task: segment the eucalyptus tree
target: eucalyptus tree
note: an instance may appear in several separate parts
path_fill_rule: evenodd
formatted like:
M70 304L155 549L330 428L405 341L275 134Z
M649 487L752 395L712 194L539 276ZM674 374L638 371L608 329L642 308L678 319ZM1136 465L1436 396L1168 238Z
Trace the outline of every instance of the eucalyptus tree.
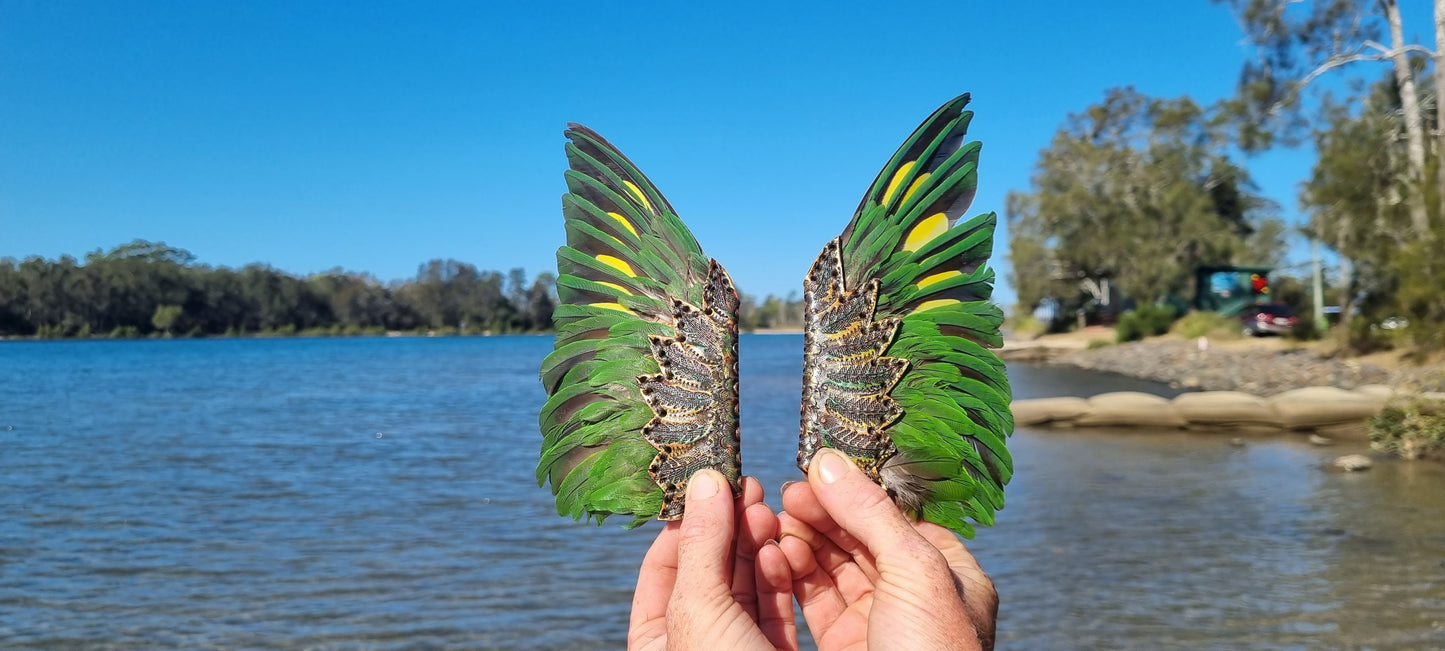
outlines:
M1240 145L1250 151L1269 147L1277 139L1289 144L1300 142L1311 122L1331 120L1328 115L1307 116L1304 103L1305 91L1326 75L1349 68L1357 73L1348 79L1355 90L1363 87L1362 79L1371 77L1369 61L1389 65L1400 110L1395 115L1403 141L1403 165L1391 165L1402 181L1396 184L1409 215L1408 227L1415 238L1428 237L1432 233L1427 198L1436 194L1436 219L1445 214L1445 192L1429 192L1425 186L1428 128L1423 118L1429 96L1422 92L1419 79L1426 64L1433 64L1436 86L1445 88L1441 57L1445 55L1445 0L1434 1L1435 50L1407 39L1398 0L1213 0L1231 7L1254 51L1254 58L1244 63L1237 97L1230 102L1239 126ZM1445 167L1437 168L1435 186L1445 188ZM1445 148L1445 132L1436 131L1437 148ZM1437 119L1445 110L1445 101L1434 103ZM1389 143L1374 141L1381 148Z
M1130 88L1108 90L1103 102L1071 115L1041 155L1028 192L1011 192L1007 202L1013 286L1018 288L1021 307L1029 310L1045 295L1069 299L1081 289L1107 303L1110 286L1127 296L1146 303L1187 290L1195 267L1200 263L1269 262L1251 257L1270 247L1249 245L1262 234L1277 241L1281 228L1271 223L1274 205L1256 193L1248 172L1232 162L1226 154L1229 141L1218 116L1185 97L1174 99L1150 98Z
M1435 220L1427 237L1419 237L1411 228L1412 217L1401 170L1411 164L1401 150L1408 146L1398 114L1402 111L1396 80L1390 76L1372 86L1361 102L1327 105L1313 135L1318 155L1311 177L1301 190L1300 201L1310 218L1308 229L1341 256L1342 312L1347 319L1357 311L1372 322L1393 316L1407 316L1410 336L1419 344L1431 347L1445 346L1445 269L1433 243L1445 239L1445 224ZM1421 123L1428 129L1439 129L1430 113L1422 110ZM1438 158L1432 150L1426 160L1427 166L1438 166Z

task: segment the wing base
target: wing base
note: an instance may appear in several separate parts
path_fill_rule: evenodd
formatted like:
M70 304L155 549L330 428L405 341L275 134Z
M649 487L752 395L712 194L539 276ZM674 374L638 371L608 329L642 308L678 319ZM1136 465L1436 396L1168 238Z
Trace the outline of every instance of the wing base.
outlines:
M741 496L737 345L737 293L729 276L715 260L711 260L702 309L675 298L672 303L676 337L650 337L651 353L661 370L660 374L639 376L637 380L645 400L655 416L641 431L645 440L659 450L649 466L649 474L664 494L658 520L676 520L683 516L687 483L696 471L707 468L719 471L728 479L734 496Z
M873 481L888 489L879 471L897 451L886 429L903 415L903 409L888 394L907 370L907 360L883 355L895 337L901 320L892 317L874 321L878 292L876 279L850 291L844 284L840 238L826 244L804 281L805 347L798 466L806 475L812 456L821 447L835 448L847 454Z

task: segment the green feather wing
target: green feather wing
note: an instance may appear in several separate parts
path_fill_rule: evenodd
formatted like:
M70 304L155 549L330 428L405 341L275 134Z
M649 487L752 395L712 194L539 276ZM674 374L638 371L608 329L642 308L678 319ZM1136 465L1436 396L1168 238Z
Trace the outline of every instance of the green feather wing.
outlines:
M991 253L996 216L990 213L959 222L974 195L980 143L963 140L973 113L964 110L969 95L960 96L938 109L902 145L875 179L843 234L827 244L805 279L805 369L798 463L804 471L816 448L827 446L845 451L911 515L943 525L967 537L974 533L969 519L988 526L1003 503L1003 487L1012 475L1012 462L1004 441L1012 433L1011 394L1003 364L989 348L1000 346L1001 311L989 301L995 274L985 265Z
M631 161L597 133L572 123L567 131L567 193L562 197L566 245L557 250L559 306L553 314L557 333L554 351L543 361L540 376L548 397L538 419L543 438L537 473L538 484L550 483L559 514L602 520L610 514L628 514L634 527L650 518L675 519L683 513L686 481L695 470L707 467L725 473L738 492L737 351L737 294L727 274L715 261L710 261L665 198Z

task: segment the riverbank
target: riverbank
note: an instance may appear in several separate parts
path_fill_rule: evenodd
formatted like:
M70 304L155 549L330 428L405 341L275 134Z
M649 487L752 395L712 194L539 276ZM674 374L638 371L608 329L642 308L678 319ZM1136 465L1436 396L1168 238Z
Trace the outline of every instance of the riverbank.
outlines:
M1350 389L1373 384L1399 385L1438 382L1445 369L1439 362L1414 364L1402 359L1402 354L1381 354L1354 358L1330 353L1327 344L1295 342L1280 338L1267 338L1201 342L1170 335L1115 345L1111 328L1088 328L1078 331L1023 340L1009 339L999 354L1007 361L1027 361L1071 366L1161 382L1177 388L1217 391L1240 391L1259 396L1270 396L1294 389L1322 386Z

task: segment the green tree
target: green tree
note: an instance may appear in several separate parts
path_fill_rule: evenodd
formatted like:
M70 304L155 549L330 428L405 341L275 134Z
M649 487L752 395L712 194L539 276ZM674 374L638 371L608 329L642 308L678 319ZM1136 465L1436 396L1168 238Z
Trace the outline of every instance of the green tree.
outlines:
M737 315L739 327L742 330L750 331L755 330L758 326L758 305L755 297L744 292L739 291L739 307Z
M538 275L527 293L525 313L528 321L528 330L549 330L553 327L552 317L558 301L556 295L555 284L556 280L554 275L549 272L543 272Z
M768 295L756 312L756 327L767 328L777 327L783 310L783 305L781 300L772 295Z
M1070 299L1082 290L1106 302L1111 287L1140 302L1152 302L1188 288L1194 268L1201 263L1252 262L1250 240L1262 232L1277 239L1282 228L1269 224L1274 204L1256 194L1249 174L1225 155L1228 140L1219 120L1188 98L1155 99L1125 87L1108 91L1103 102L1069 118L1040 157L1029 193L1011 193L1007 202L1013 285L1019 288L1022 310L1032 310L1043 296Z
M1398 0L1213 0L1231 7L1254 50L1254 58L1244 63L1237 97L1227 103L1240 129L1240 144L1248 150L1266 149L1277 139L1287 143L1295 143L1311 121L1305 114L1304 93L1319 77L1367 62L1389 62L1400 109L1399 133L1404 143L1402 164L1394 167L1400 181L1395 185L1409 214L1409 228L1417 239L1431 234L1426 187L1428 126L1423 121L1426 93L1418 81L1425 63L1434 62L1437 81L1445 72L1441 67L1442 42L1445 37L1445 2L1435 2L1436 50L1406 40ZM1445 192L1434 203L1437 214L1445 214ZM1445 187L1445 168L1438 169L1435 184ZM1437 148L1445 147L1445 132L1437 132ZM1445 112L1445 102L1435 102L1437 116ZM1356 78L1352 80L1357 88L1364 85ZM1392 143L1376 141L1382 147Z
M106 252L93 251L82 261L64 255L57 260L0 258L0 335L78 336L86 332L132 333L189 330L202 334L280 333L309 331L358 332L380 329L407 330L425 326L500 332L551 329L551 313L556 304L553 274L542 272L528 288L524 270L512 271L513 291L505 294L507 276L453 260L434 260L422 266L415 279L384 284L371 276L337 269L303 278L256 263L237 270L200 265L189 251L139 239Z
M176 305L158 305L151 319L151 324L158 330L163 332L168 336L172 336L172 329L177 323L183 314L183 310L182 306Z
M1410 324L1408 331L1417 344L1433 348L1445 346L1445 308L1445 270L1432 244L1445 238L1445 226L1433 219L1431 235L1417 238L1412 228L1411 208L1406 200L1408 179L1400 171L1409 164L1398 90L1394 77L1387 77L1373 86L1361 102L1328 105L1314 134L1318 158L1311 177L1301 192L1300 201L1310 218L1309 232L1341 255L1342 312L1347 320L1356 310L1371 323L1392 316L1405 316ZM1427 128L1436 128L1428 112L1420 117ZM1438 155L1432 151L1426 166L1438 166Z

